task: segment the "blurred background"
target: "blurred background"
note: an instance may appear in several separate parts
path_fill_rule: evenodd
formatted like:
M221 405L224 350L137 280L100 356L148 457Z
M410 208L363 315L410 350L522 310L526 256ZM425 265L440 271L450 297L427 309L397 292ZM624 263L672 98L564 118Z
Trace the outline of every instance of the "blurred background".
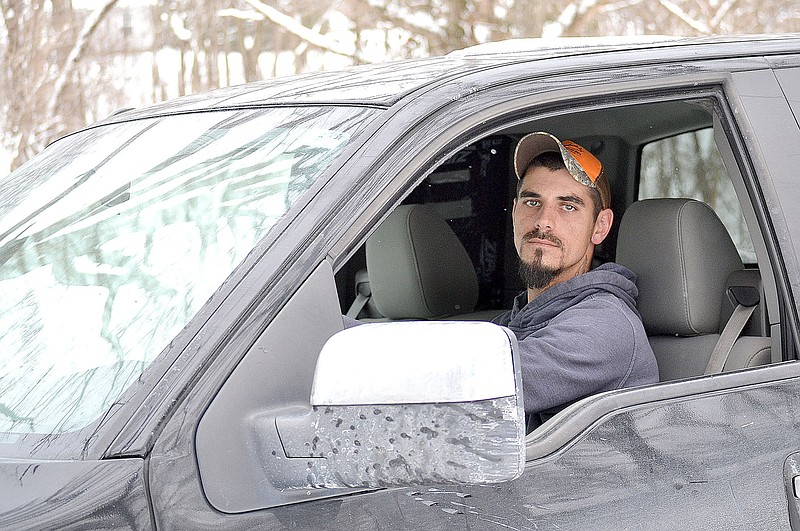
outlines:
M715 34L781 33L800 31L800 0L267 0L0 0L3 15L0 37L0 107L1 117L0 176L19 166L54 139L100 119L121 108L136 107L174 97L267 78L366 63L438 55L479 43L516 38L582 36L655 35L701 36Z

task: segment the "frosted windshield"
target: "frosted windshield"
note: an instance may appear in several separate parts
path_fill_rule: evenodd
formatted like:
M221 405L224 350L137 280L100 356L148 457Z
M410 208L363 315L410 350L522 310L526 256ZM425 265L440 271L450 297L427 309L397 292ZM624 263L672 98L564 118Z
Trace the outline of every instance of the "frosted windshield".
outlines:
M55 433L79 429L102 415L184 327L248 253L341 152L354 132L376 112L370 109L311 107L210 112L156 118L103 126L62 139L30 163L0 181L0 432Z

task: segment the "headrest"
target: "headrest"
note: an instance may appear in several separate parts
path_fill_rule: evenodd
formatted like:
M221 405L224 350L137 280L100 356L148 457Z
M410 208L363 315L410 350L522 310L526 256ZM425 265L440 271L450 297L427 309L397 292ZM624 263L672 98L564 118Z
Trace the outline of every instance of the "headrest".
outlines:
M469 256L458 238L444 219L439 216L430 205L402 205L395 210L368 239L366 245L366 259L373 299L380 313L389 319L429 319L473 311L478 297L478 285L476 272Z
M634 203L624 213L618 234L616 261L632 270L638 277L637 285L639 293L637 305L648 335L665 334L687 336L719 332L719 316L727 277L732 271L744 268L738 253L727 231L715 212L706 204L695 200L666 198L645 200Z

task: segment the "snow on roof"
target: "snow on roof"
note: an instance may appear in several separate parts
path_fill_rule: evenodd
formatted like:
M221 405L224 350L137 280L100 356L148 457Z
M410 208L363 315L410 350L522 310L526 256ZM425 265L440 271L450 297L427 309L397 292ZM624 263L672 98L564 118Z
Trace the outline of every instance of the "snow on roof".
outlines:
M485 43L454 51L450 53L447 57L467 57L516 53L531 53L561 50L576 50L584 48L593 48L633 46L669 42L685 39L681 37L661 35L639 36L570 37L536 38L512 39Z

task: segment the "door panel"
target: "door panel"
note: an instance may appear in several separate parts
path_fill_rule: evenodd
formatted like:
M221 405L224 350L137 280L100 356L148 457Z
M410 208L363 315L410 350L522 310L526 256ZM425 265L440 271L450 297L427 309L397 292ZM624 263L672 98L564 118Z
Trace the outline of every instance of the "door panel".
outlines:
M397 527L437 529L472 528L591 530L639 529L673 531L677 529L776 530L789 529L782 467L786 456L798 445L794 429L800 419L800 379L790 379L779 385L737 389L722 394L646 405L609 417L582 435L573 445L552 456L530 463L523 476L514 482L488 487L401 489L345 498L335 513L329 515L331 528L358 524L353 515L373 514L384 509Z
M784 464L784 483L786 490L786 496L788 501L790 524L792 531L796 531L800 530L800 453L796 453L789 456Z
M225 512L240 512L310 499L308 492L280 489L280 475L293 471L300 477L306 472L306 462L301 459L285 459L274 418L281 409L307 407L317 355L328 338L342 329L342 320L330 264L324 260L270 324L229 378L200 421L197 432L197 458L206 495L216 509Z

